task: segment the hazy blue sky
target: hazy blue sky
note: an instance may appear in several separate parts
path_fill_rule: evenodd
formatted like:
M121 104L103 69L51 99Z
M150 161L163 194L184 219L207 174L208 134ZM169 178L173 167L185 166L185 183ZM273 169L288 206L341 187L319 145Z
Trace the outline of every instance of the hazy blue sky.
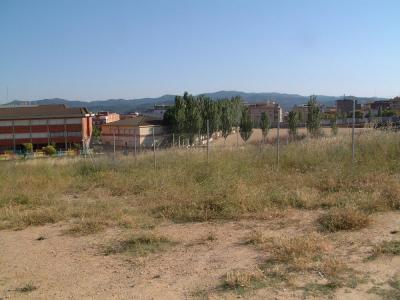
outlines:
M274 0L171 0L157 1L47 0L0 0L0 102L6 102L6 85L9 90L9 99L27 100L58 97L70 99L91 100L95 99L152 97L170 93L182 93L186 90L193 93L229 90L299 93L304 95L315 94L372 96L376 95L390 97L400 94L400 25L399 21L400 1L396 0Z

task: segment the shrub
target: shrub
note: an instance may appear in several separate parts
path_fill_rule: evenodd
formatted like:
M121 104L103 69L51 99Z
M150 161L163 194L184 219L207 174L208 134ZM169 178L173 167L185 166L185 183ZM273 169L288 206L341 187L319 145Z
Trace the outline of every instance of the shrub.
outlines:
M381 243L381 244L374 247L373 252L371 256L371 258L375 258L380 255L391 255L395 256L396 255L400 255L400 240L393 240L391 241L385 241Z
M235 270L227 272L225 276L224 283L224 287L227 289L231 289L246 288L251 287L251 286L254 282L261 281L264 277L264 273L260 270L257 269L253 271L243 270Z
M57 151L54 146L50 145L47 146L42 148L43 152L47 155L50 155L51 156L56 154L57 152Z
M334 208L329 211L318 218L317 222L319 225L322 231L334 232L342 230L354 230L361 229L367 226L370 222L369 215L355 208L344 207L342 208Z
M128 253L132 255L136 255L140 256L149 254L164 250L169 246L174 244L173 242L164 237L151 234L141 234L139 235L135 235L124 240L119 241L105 249L104 254L107 255L121 253Z

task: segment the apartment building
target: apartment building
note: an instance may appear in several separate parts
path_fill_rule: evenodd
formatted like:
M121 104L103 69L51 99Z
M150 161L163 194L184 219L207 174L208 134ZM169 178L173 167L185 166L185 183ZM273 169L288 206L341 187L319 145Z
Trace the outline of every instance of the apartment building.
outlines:
M249 109L250 115L252 120L256 126L258 126L260 122L262 113L264 113L264 112L268 115L270 122L282 122L283 120L283 114L282 109L279 104L275 102L268 101L263 103L247 104L247 106Z
M70 108L63 105L31 105L27 106L8 106L0 107L0 149L7 150L19 150L23 148L23 144L28 143L32 143L34 149L39 149L44 146L51 144L56 144L57 148L64 149L70 148L72 144L80 144L85 143L89 144L92 133L92 115L88 112L86 108Z
M101 141L104 145L113 146L115 141L116 147L127 147L132 148L136 146L139 147L151 147L153 144L153 131L154 129L154 134L157 140L163 139L164 134L167 132L162 120L158 120L143 116L134 117L114 122L102 125Z

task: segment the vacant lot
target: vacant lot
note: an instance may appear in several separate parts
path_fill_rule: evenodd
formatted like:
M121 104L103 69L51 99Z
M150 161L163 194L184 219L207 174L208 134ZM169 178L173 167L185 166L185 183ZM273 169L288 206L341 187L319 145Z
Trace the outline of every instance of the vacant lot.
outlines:
M348 135L318 139L307 139L283 146L279 169L276 163L274 146L258 147L251 145L237 149L215 149L210 154L210 160L207 165L205 153L198 150L166 151L158 153L156 170L151 156L143 155L135 161L131 158L122 158L115 161L99 158L95 160L51 160L2 163L0 172L0 298L59 299L111 299L227 299L240 297L256 299L336 298L341 299L398 299L400 295L400 162L400 141L397 133L369 132L357 136L356 162L351 162L351 149Z

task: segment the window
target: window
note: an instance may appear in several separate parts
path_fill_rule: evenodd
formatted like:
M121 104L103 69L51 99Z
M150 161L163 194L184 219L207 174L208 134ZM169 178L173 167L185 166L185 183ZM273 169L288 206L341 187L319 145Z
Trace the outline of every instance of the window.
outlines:
M12 126L12 121L0 121L0 126L9 127L7 126Z
M0 140L8 140L13 139L13 135L11 134L0 134Z
M14 125L17 126L29 126L29 120L16 120L15 122L14 120Z
M47 138L48 136L47 132L40 132L36 133L32 133L32 138Z
M80 137L81 136L81 132L69 132L66 134L70 137Z
M69 118L71 119L66 119L66 124L82 124L82 120L79 118Z
M28 133L16 133L15 135L15 139L25 139L30 138L30 134Z
M31 120L31 125L47 125L47 120L43 119L39 119L35 120Z
M50 125L63 125L64 123L64 119L50 119L49 122Z

